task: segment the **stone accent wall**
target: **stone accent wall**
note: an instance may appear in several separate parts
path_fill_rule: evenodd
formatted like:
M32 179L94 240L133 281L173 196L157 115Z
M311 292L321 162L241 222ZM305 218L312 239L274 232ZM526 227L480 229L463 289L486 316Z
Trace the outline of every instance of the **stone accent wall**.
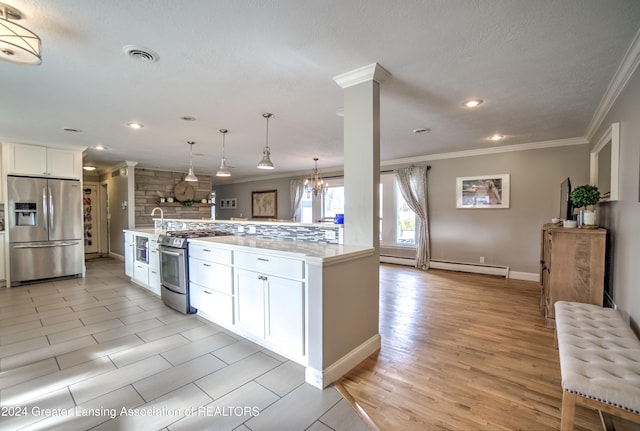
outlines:
M198 202L190 206L185 206L177 202L159 204L160 197L159 192L166 197L174 196L173 192L175 185L184 180L185 173L153 170L139 168L135 168L135 227L153 226L153 220L150 214L154 207L162 207L165 218L174 219L211 219L211 205L198 203L203 198L208 198L211 192L211 177L196 173L199 182L191 183L195 191L194 199ZM157 211L155 217L160 217Z

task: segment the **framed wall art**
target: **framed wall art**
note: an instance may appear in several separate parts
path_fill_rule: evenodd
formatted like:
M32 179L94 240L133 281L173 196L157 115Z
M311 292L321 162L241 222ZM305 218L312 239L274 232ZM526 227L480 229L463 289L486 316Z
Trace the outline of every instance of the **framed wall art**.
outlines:
M468 177L460 177L456 178L456 208L488 209L509 208L510 204L509 198L510 194L510 174L497 174L495 175L487 175Z
M252 192L252 218L277 218L277 190L269 190L267 191L256 191Z

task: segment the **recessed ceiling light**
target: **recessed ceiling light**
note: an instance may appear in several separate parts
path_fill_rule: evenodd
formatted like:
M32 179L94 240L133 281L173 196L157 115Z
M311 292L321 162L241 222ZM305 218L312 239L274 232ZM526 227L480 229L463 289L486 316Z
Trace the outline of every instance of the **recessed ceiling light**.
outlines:
M477 107L483 103L483 100L481 99L469 99L463 102L463 106L464 106L468 108L473 108Z
M145 126L141 124L136 122L128 122L127 125L128 126L133 129L140 129L144 127Z
M100 151L105 150L106 150L106 147L100 144L94 146L95 149Z
M497 141L501 140L505 138L505 136L500 134L495 134L488 138L488 139L493 141Z
M94 166L89 165L85 165L84 167L83 165L83 169L87 171L92 171L96 170L96 167Z
M417 128L419 129L414 129L413 132L414 134L418 134L427 133L431 131L431 129L429 128Z

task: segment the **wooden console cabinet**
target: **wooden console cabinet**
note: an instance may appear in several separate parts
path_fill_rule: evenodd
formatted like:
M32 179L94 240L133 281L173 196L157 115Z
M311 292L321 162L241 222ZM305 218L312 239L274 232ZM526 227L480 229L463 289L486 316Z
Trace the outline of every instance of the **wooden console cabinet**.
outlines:
M593 304L603 306L606 239L606 229L594 229L564 228L549 224L543 226L541 240L540 280L542 285L540 307L545 317L546 327L555 328L555 318L554 305L556 301L572 301Z

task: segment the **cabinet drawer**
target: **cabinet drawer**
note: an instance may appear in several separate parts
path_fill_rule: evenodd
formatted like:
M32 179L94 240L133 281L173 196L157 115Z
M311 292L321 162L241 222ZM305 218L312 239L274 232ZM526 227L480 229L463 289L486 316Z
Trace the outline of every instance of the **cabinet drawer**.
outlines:
M195 308L200 312L205 314L214 321L224 326L229 326L234 324L234 312L233 297L199 285L195 283L190 283L190 300L191 306Z
M235 265L250 269L258 272L298 279L304 278L304 262L300 260L261 254L236 251L234 257Z
M149 274L148 265L135 262L133 269L133 279L145 285L149 285Z
M206 287L229 295L233 295L233 284L232 267L191 257L189 261L189 277L190 281Z
M232 264L232 251L224 249L197 244L189 243L189 256L213 262L224 264Z

